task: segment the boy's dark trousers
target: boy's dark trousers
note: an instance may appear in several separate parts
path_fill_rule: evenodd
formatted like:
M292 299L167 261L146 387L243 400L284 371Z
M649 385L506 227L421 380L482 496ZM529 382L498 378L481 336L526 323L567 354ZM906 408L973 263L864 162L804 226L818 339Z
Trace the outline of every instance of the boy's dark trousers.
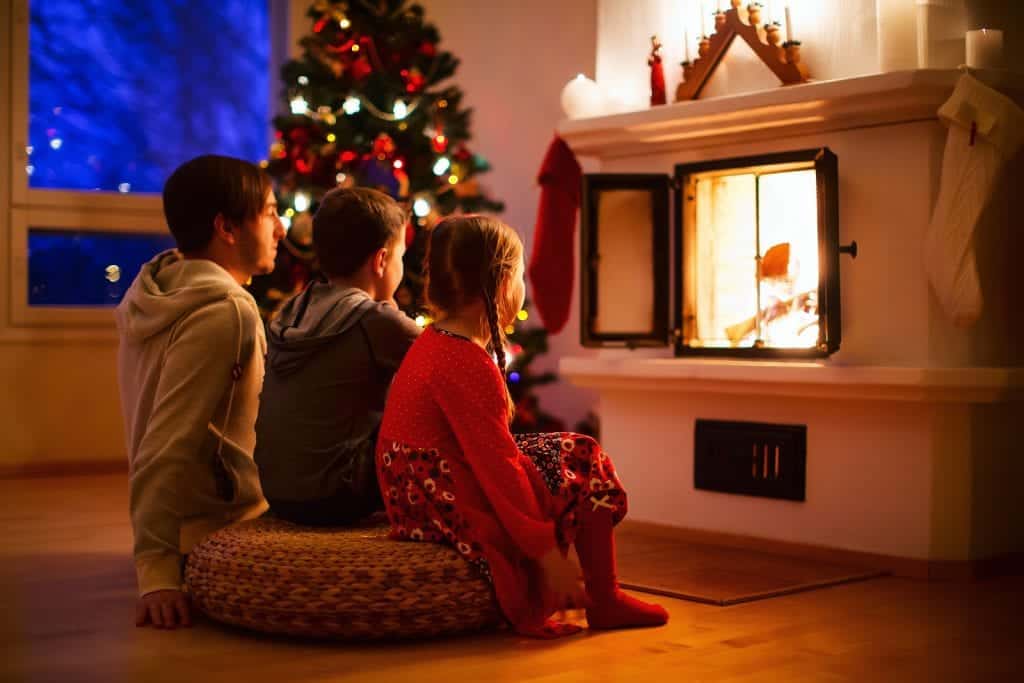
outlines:
M325 498L302 501L291 501L268 499L271 515L293 523L312 526L342 526L352 524L373 513L384 509L375 470L375 460L372 448L375 439L370 441L371 447L364 450L355 457L350 474L336 492Z

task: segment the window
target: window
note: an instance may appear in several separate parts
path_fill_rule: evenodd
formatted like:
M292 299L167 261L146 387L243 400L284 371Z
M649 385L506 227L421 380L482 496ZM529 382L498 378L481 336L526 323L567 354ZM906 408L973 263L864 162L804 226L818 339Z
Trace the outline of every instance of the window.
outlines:
M175 246L171 235L136 233L99 232L88 230L42 229L28 228L28 306L113 306L119 302L141 267L155 254Z
M159 192L167 176L178 164L201 153L219 153L255 161L265 157L267 142L270 43L268 6L265 0L146 0L110 3L99 0L42 0L30 3L28 137L26 170L30 187L128 192Z

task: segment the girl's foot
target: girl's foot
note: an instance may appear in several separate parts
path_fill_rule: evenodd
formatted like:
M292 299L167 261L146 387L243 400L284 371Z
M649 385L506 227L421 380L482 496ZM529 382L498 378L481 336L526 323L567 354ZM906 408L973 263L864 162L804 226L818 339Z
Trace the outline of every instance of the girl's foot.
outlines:
M628 595L617 588L611 595L599 601L595 600L593 605L586 609L587 619L589 627L593 629L613 629L639 627L650 627L664 625L668 620L668 613L665 609L658 605L641 601Z

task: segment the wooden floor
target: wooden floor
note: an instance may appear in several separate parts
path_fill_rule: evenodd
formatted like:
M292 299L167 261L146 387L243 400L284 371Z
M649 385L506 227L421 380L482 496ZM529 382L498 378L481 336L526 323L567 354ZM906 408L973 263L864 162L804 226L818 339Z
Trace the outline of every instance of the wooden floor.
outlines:
M374 645L319 644L261 637L202 621L192 629L168 632L133 627L134 576L129 557L126 481L122 474L46 479L0 480L0 681L173 681L184 683L207 681L398 681L404 683L427 681L539 681L636 681L656 683L683 681L1015 681L1024 678L1024 578L1010 578L971 584L943 584L886 578L727 607L657 598L672 613L669 626L652 630L588 633L554 642L527 641L506 633L406 644Z

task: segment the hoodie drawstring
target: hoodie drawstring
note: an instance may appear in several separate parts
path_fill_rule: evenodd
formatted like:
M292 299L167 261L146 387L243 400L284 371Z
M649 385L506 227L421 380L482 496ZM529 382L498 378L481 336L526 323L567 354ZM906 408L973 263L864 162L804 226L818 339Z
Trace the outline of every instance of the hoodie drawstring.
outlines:
M235 390L242 374L241 357L242 348L243 326L242 315L235 297L230 297L235 309L238 328L235 362L231 370L231 376L232 380L228 395L225 417L220 429L215 464L215 477L217 484L218 495L227 502L234 499L235 487L222 458L222 454L227 427L230 420Z

